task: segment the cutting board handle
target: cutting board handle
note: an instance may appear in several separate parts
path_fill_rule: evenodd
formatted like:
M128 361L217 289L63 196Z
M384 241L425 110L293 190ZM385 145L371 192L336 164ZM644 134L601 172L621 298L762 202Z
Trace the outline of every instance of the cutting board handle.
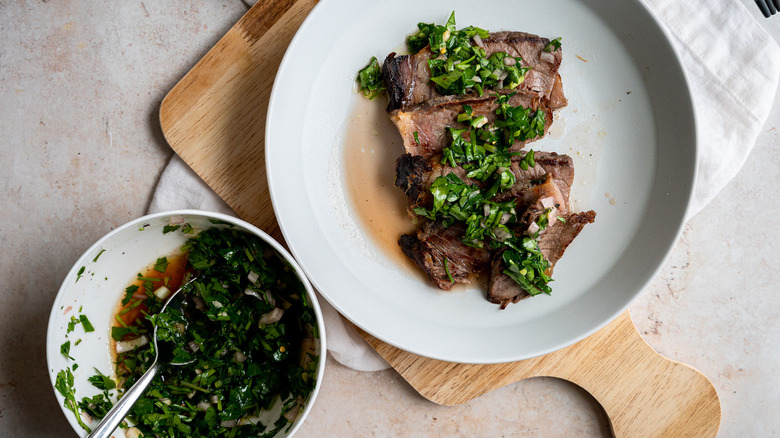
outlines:
M604 408L610 420L614 435L618 437L715 437L720 423L720 406L717 393L713 385L703 374L689 366L666 358L655 352L640 335L627 312L620 317L612 330L594 335L594 339L588 339L588 348L577 344L559 353L567 356L567 366L556 369L552 375L575 383L590 393Z
M445 362L419 357L390 346L361 331L361 335L424 397L439 404L451 405L463 403L500 387L530 377L556 377L572 382L589 392L603 407L609 419L615 437L692 437L703 438L716 436L720 423L720 404L714 386L703 374L687 365L667 359L654 351L639 334L626 311L608 325L587 338L570 346L543 356L513 363L480 365Z

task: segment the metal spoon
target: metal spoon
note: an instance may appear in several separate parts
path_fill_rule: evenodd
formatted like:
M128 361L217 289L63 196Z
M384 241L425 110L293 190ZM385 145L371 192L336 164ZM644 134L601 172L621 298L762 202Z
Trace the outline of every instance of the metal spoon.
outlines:
M191 363L195 360L179 363L160 361L160 352L158 347L157 330L156 325L153 332L153 343L155 351L155 359L150 367L137 381L132 387L127 390L121 398L106 415L92 432L88 436L88 438L109 438L114 431L127 415L132 407L142 395L164 365L182 366ZM191 279L174 292L159 313L165 312L169 307L180 309L185 300L185 295L181 291L198 278L196 277Z

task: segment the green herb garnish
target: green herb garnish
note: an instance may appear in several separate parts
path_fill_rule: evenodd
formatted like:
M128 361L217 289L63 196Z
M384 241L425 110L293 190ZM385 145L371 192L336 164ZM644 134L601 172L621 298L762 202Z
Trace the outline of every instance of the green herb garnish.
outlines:
M515 229L518 220L514 200L499 202L493 201L494 196L514 186L516 182L514 174L510 169L513 156L523 154L509 149L518 141L525 141L544 135L544 113L521 107L514 107L509 104L510 95L496 96L499 103L494 124L488 127L485 116L477 116L469 105L464 105L463 112L457 116L457 121L468 126L464 129L448 128L453 141L442 153L442 163L467 170L466 176L481 183L468 184L454 173L437 177L430 186L433 202L430 209L417 206L413 210L417 215L433 220L441 220L444 226L448 227L455 223L463 223L467 227L461 241L467 245L480 248L489 247L494 250L503 249L503 259L507 268L504 272L530 294L551 293L547 283L552 279L544 273L549 265L540 252L538 245L539 232L548 226L548 211L541 215L537 222L539 229L533 236L522 235ZM531 149L519 162L521 169L525 170L536 165L534 153ZM444 262L445 271L451 280L446 258Z
M167 270L168 262L167 257L160 257L162 258L158 258L155 264L154 269L155 271L163 273Z
M101 249L98 254L97 254L93 260L93 262L97 262L98 258L106 251L105 249Z
M76 324L80 323L80 320L75 318L74 316L71 316L67 326L66 335L74 331Z
M177 230L182 226L180 225L165 225L163 229L163 234L168 234L166 233L172 232Z
M386 89L382 78L380 66L376 57L372 57L368 65L358 72L357 79L359 90L366 97L372 100L381 94Z
M545 46L544 51L549 53L557 50L560 49L561 45L561 37L559 37L552 40Z
M125 290L125 295L121 302L122 305L127 305L135 293L139 288L139 286L135 285L130 285L132 286L128 286Z
M77 277L75 282L79 282L77 281L81 278L85 271L85 266L81 266L77 273Z
M86 425L81 417L75 397L74 378L70 369L66 368L58 373L55 383L55 388L64 398L63 406L72 412L73 412L78 423L82 428L88 432L92 430Z
M475 39L489 38L489 34L487 30L472 26L457 31L455 25L454 11L444 25L438 25L431 23L419 23L417 32L407 38L407 45L411 53L415 53L429 45L432 55L428 62L431 72L431 81L436 84L438 92L442 94L456 94L461 95L474 88L481 96L485 89L513 89L523 82L530 67L522 67L522 58L509 56L506 52L496 52L488 56L485 50L475 43Z
M91 323L87 317L87 316L82 314L78 316L81 323L85 333L93 332L95 330Z
M446 258L445 257L443 264L447 277L451 283L454 283L454 280L449 269L449 260Z
M71 360L75 360L74 359L73 357L69 355L71 344L69 340L67 341L61 345L60 350L61 354L67 358Z
M95 368L96 375L93 376L87 379L94 386L99 389L104 390L108 390L116 388L116 384L114 380L107 376L103 374L97 369Z

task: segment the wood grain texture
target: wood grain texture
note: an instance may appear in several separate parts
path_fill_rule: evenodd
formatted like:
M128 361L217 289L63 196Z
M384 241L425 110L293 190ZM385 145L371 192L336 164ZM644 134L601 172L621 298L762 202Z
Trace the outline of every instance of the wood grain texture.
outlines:
M278 0L258 2L166 96L159 111L162 129L170 145L242 218L264 230L281 241L282 237L271 204L266 177L264 157L265 118L273 80L284 53L295 32L317 0ZM579 343L542 357L507 364L475 365L444 362L418 356L395 348L361 332L364 337L421 395L434 402L447 405L463 403L495 389L528 377L549 376L569 380L590 392L605 407L616 437L711 437L716 435L720 422L720 405L714 387L701 373L687 366L661 357L645 344L626 312L606 327Z
M268 192L264 156L264 138L266 114L273 81L286 49L299 26L314 6L317 0L282 0L278 1L260 1L233 27L225 35L167 95L160 106L160 121L165 137L170 145L239 216L281 241L282 236L274 215Z
M720 402L714 387L706 377L691 367L665 358L656 353L641 337L632 323L628 312L624 312L621 316L593 335L571 346L540 357L512 363L484 365L461 364L434 360L412 355L380 341L358 329L361 334L421 395L434 402L446 405L460 404L508 384L530 377L556 377L575 383L593 395L605 409L616 437L715 437L720 424Z

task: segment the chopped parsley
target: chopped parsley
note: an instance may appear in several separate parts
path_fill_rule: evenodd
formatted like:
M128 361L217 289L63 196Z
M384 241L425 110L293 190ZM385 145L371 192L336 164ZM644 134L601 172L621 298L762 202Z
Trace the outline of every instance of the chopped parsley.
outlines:
M96 375L93 376L87 379L94 386L99 389L104 390L110 390L116 388L116 382L109 377L103 374L96 368L95 369Z
M501 202L492 200L496 195L514 186L516 182L514 174L510 169L513 157L522 153L509 150L518 141L525 141L544 135L544 112L509 105L510 95L496 96L499 105L495 112L497 120L488 126L486 117L475 115L471 106L465 105L457 120L468 127L463 129L448 128L452 139L451 144L442 151L442 163L455 167L462 167L466 172L466 177L477 181L469 185L453 172L437 177L430 186L433 202L430 208L419 206L412 209L417 215L433 220L440 220L446 228L456 223L465 223L466 230L460 241L467 245L481 248L488 247L494 250L503 249L502 257L506 268L504 272L530 294L551 293L547 283L553 280L545 273L549 266L538 247L539 233L548 226L549 208L535 221L539 229L530 236L519 230L518 217L513 199ZM518 164L524 170L536 166L533 149L523 155ZM444 265L445 271L450 279L448 262L445 258Z
M139 286L137 285L130 285L132 286L128 286L125 290L125 295L121 302L122 305L126 305L131 299L135 293L139 288Z
M60 351L62 355L71 360L75 359L69 354L71 345L70 341L68 340L60 346Z
M544 51L549 53L557 50L560 49L561 45L561 38L559 37L557 38L552 40L545 46Z
M75 396L74 377L70 369L66 368L58 373L55 383L55 388L64 398L63 406L73 412L78 423L82 428L88 432L92 430L86 425L81 416Z
M142 302L151 316L125 324L120 317L111 334L112 339L126 341L144 335L149 336L156 325L162 355L169 361L177 363L193 361L190 365L165 367L130 412L129 417L145 436L229 437L254 436L272 436L290 425L285 416L272 424L257 423L258 412L279 403L291 419L301 409L314 387L318 360L315 349L303 345L313 345L318 336L314 314L308 303L305 290L290 266L259 238L233 228L208 228L189 239L182 250L187 252L188 270L198 277L183 290L188 299L181 308L166 308L166 312L159 313L163 303L151 293L152 281L139 276L144 286L125 289L124 310ZM155 356L151 343L117 355L116 361L120 392L132 385L151 364ZM99 419L106 406L98 395L89 401L90 415ZM89 380L99 388L111 389L111 379L99 373ZM146 298L139 298L138 289L146 290Z
M98 254L97 254L93 260L93 262L97 262L98 258L106 251L105 249L101 249Z
M437 91L442 94L464 94L472 89L483 95L485 89L515 89L524 79L530 67L522 67L522 58L509 56L506 52L496 52L488 56L485 49L476 44L475 40L490 37L487 30L471 26L456 31L454 11L444 25L436 25L432 23L418 23L418 32L407 38L407 45L411 53L416 53L427 45L433 54L428 61L431 72L430 80L437 85Z
M381 94L386 89L382 79L380 66L376 57L372 57L368 65L358 72L357 80L360 92L362 92L365 97L372 100Z
M87 317L86 315L82 314L78 316L83 329L86 334L95 330L91 323Z
M163 234L168 234L166 233L172 232L177 230L182 226L180 225L165 225L163 229Z
M68 323L66 332L66 336L70 333L74 331L75 329L76 324L80 323L80 320L75 318L76 317L72 316L71 317Z
M454 283L454 280L449 269L449 260L446 258L445 258L443 263L446 275L447 275L447 277L451 283Z
M75 281L76 283L81 278L85 271L85 266L81 266L77 273L77 277Z
M158 258L155 264L154 269L155 271L163 273L167 270L168 262L167 257L160 257L162 258Z
M522 56L511 56L505 52L495 52L488 55L481 40L490 37L489 31L478 27L470 26L457 30L453 11L445 24L439 25L432 23L417 23L418 30L407 38L407 47L410 53L415 54L429 46L430 52L427 61L431 72L430 80L441 95L461 95L475 90L481 97L486 90L515 89L525 80L526 75L532 68L523 66ZM368 65L359 71L357 78L359 89L366 97L373 99L385 91L386 87L382 80L381 69L376 57L372 57ZM560 47L560 38L549 43L548 47Z

